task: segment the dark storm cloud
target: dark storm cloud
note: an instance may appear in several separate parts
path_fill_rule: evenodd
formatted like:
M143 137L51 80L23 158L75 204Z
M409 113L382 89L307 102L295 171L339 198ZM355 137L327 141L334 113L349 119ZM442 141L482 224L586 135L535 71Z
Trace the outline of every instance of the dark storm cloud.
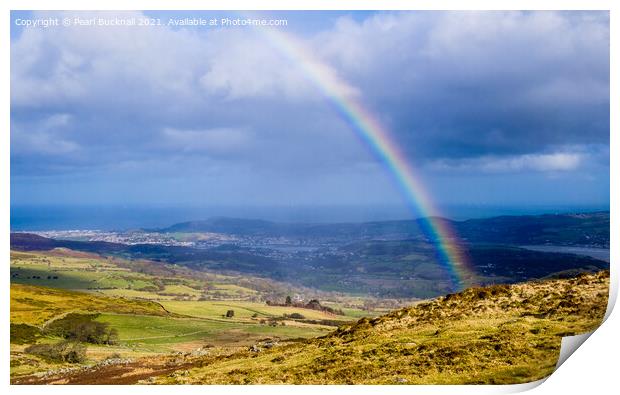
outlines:
M11 179L34 177L77 177L121 180L125 185L136 179L174 177L197 183L197 175L233 194L241 184L253 185L257 176L265 176L264 189L280 190L308 178L322 187L306 186L319 196L335 185L352 183L347 195L356 196L354 181L338 182L338 176L359 182L387 182L372 153L338 115L295 61L291 61L253 29L205 30L196 29L76 28L26 29L13 37L11 52ZM608 13L500 12L410 12L402 13L364 13L353 17L329 15L329 24L320 23L316 29L302 29L307 47L359 94L360 99L384 123L414 164L430 172L453 171L470 174L490 172L571 172L594 166L607 167L609 132L609 36ZM76 191L89 187L76 181ZM382 188L372 192L380 199Z
M568 145L609 144L609 34L607 13L489 12L419 13L376 15L362 24L345 20L319 39L324 45L327 58L333 59L367 93L366 98L417 157L468 157L492 154L505 155L533 153Z
M281 166L294 159L297 171L306 167L321 168L323 164L340 162L364 152L346 126L323 102L321 96L294 64L287 63L280 54L249 30L225 32L198 32L159 30L74 28L52 31L25 31L12 45L12 138L14 175L38 173L44 168L51 172L62 169L71 171L71 161L78 168L114 165L120 162L158 159L166 162L172 157L181 157L208 165L211 160L253 161L255 165ZM328 138L332 140L331 147L350 147L342 152L321 149ZM65 120L62 124L51 122L60 116Z

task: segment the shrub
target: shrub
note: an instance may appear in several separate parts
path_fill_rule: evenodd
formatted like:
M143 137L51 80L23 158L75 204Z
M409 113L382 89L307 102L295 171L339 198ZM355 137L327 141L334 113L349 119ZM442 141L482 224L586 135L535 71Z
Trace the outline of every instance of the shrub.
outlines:
M16 344L22 344L33 343L36 339L42 335L40 329L34 326L29 325L25 324L18 324L10 323L10 342Z
M234 310L228 310L226 313L226 317L228 318L232 318L234 315Z
M35 344L30 346L25 349L25 352L31 354L39 356L50 361L56 362L79 363L86 361L86 347L80 343L71 341L62 341L55 344Z

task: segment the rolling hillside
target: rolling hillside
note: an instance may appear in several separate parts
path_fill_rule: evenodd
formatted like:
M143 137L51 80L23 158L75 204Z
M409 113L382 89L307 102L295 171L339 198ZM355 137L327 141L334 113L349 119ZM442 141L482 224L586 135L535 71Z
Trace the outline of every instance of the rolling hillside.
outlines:
M571 278L467 289L461 293L448 295L375 318L363 318L352 324L343 325L328 335L303 341L283 342L259 341L241 351L215 347L199 355L191 353L139 358L120 364L99 364L62 372L54 371L41 375L24 376L11 380L15 384L281 384L505 384L529 382L543 378L554 372L562 337L594 330L601 322L607 306L609 272L602 271L595 274L584 274Z
M173 316L159 303L143 300L99 296L66 290L28 285L18 284L11 284L10 292L11 322L32 325L41 325L47 321L61 314L65 314L69 312L111 312L119 314L163 316Z
M20 251L48 251L58 247L133 260L144 259L182 266L195 270L258 277L292 284L298 287L307 287L323 291L375 296L385 298L429 298L456 291L445 269L437 262L436 247L427 241L416 239L343 239L326 247L320 246L307 250L283 252L252 239L253 245L223 245L205 248L148 244L138 244L130 245L97 241L83 241L51 239L32 234L12 233L11 238L11 248ZM476 242L465 244L462 248L476 277L469 283L481 285L503 283L513 283L565 273L593 272L609 268L608 262L587 256L554 252L528 250L514 245ZM572 236L567 236L564 240L569 244ZM508 226L501 232L512 232ZM572 234L568 228L562 232Z
M609 279L608 271L567 279L470 289L412 307L401 309L377 318L363 318L353 325L341 327L330 335L301 344L294 344L258 352L248 351L224 359L206 358L195 368L186 373L159 378L158 383L224 384L229 383L366 384L507 384L533 381L551 374L557 361L562 337L590 331L599 325L606 311Z

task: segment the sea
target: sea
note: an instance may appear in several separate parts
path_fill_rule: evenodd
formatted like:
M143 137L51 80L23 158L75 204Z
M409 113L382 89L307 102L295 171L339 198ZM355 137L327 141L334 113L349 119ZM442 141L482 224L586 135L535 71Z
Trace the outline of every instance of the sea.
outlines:
M413 219L423 217L425 213L415 212L404 206L389 205L363 206L348 205L320 206L227 206L207 207L185 206L121 205L11 205L10 214L11 231L69 230L78 229L121 231L140 229L156 229L187 221L202 220L214 217L228 217L265 220L279 222L329 223L362 222ZM610 206L519 206L461 205L440 207L441 216L455 220L490 217L502 215L529 215L608 211Z

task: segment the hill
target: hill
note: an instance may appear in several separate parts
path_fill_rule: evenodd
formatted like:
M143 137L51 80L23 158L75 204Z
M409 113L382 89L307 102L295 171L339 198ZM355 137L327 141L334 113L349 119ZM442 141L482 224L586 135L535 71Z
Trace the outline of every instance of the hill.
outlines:
M264 300L284 301L286 295L300 296L304 289L293 289L286 285L248 277L223 276L149 261L129 261L60 249L47 252L11 252L10 324L11 376L14 381L23 376L42 375L49 371L82 368L95 364L149 356L169 355L181 351L202 353L204 347L246 347L257 341L268 338L277 341L313 337L326 334L339 325L369 314L375 315L388 311L385 307L372 311L365 304L375 300L323 294L308 290L308 295L321 299L321 303L312 304L268 305ZM78 360L67 361L64 352L73 352L74 346L85 354ZM78 339L79 345L65 343ZM374 309L378 308L378 303L372 303Z
M147 244L128 245L98 241L82 241L50 239L36 235L21 233L11 233L11 248L20 251L43 251L55 248L69 248L73 250L132 259L146 259L184 266L195 270L260 277L324 291L342 292L386 298L429 298L455 291L445 269L437 262L436 249L431 243L417 239L389 240L358 240L311 251L286 254L273 253L269 248L258 248L224 245L211 248L201 248ZM512 283L564 273L592 272L609 268L608 262L585 256L572 254L529 250L510 245L475 243L462 246L477 277L471 282L477 284Z
M593 212L589 213L505 216L457 221L441 218L434 220L445 222L456 230L461 239L472 242L494 243L520 245L533 244L581 245L609 247L609 212ZM292 237L364 239L380 237L394 239L418 239L426 237L422 231L424 219L367 222L361 223L281 223L262 220L218 217L206 220L183 222L157 231L164 233L184 232L189 233L211 232L233 235L272 237Z
M259 352L247 351L225 358L203 358L201 365L184 374L161 377L157 383L220 384L225 383L368 384L507 384L534 381L551 374L557 361L562 337L590 331L600 324L606 310L609 281L608 271L567 279L470 289L458 294L452 294L412 307L401 309L377 318L363 318L353 325L343 326L328 336Z
M569 245L579 245L609 247L609 233L610 219L609 212L594 212L592 213L558 214L550 214L531 216L504 216L481 219L473 219L455 223L454 225L458 233L466 240L472 242L511 244L519 245L538 244Z
M503 384L524 383L544 378L553 372L557 361L562 337L592 331L600 324L606 310L610 272L603 271L595 274L583 274L573 278L471 288L457 294L451 294L373 318L363 318L354 323L343 325L326 336L305 340L277 342L260 341L242 350L216 347L199 354L191 353L139 358L120 364L98 364L65 371L52 371L42 375L23 376L12 380L14 384L62 383L67 384L331 384Z
M20 284L11 284L10 289L11 323L21 323L31 325L40 325L52 318L68 312L110 312L122 314L165 316L173 316L161 304L151 301L101 296L60 289Z

